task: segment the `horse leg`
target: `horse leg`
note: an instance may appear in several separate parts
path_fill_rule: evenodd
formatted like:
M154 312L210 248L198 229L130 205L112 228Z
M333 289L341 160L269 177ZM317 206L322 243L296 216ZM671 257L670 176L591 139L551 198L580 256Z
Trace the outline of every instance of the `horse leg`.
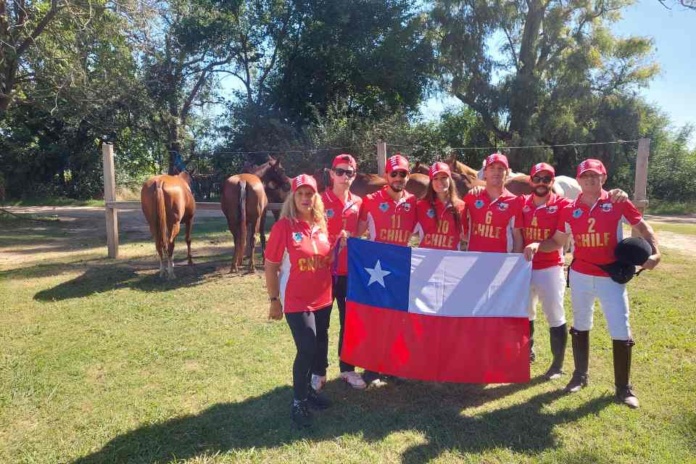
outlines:
M262 264L266 265L265 264L265 251L266 245L265 228L266 214L267 212L265 208L261 214L260 218L259 227L260 239L262 255Z
M249 245L250 252L249 261L249 273L255 273L255 243L256 239L255 234L255 228L257 221L249 221L248 227Z
M159 240L156 240L156 248L158 253L160 266L159 269L159 275L161 278L165 277L167 271L166 270L165 265L164 254L166 251L163 247Z
M185 238L187 246L187 255L188 265L193 265L191 250L191 237L192 223L192 219L189 219L186 223L186 233Z
M175 278L173 259L173 255L175 246L175 239L178 234L180 230L180 224L178 221L171 225L170 229L171 233L168 239L168 251L167 255L168 261L168 278L171 280Z
M234 232L234 228L230 225L230 230L232 230L233 237L234 251L233 255L230 269L230 273L237 273L237 256L240 248L239 239L239 234Z

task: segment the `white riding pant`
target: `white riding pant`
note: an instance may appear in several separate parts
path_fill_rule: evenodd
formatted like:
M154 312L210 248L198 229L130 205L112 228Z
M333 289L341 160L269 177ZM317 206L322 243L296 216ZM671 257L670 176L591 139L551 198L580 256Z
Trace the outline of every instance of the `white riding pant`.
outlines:
M598 298L606 319L611 338L615 340L629 340L631 336L629 320L629 306L626 285L614 282L610 277L601 277L584 274L571 270L570 275L571 298L573 313L573 326L576 330L585 331L592 329L593 323L594 301Z
M528 314L531 321L536 320L536 305L539 300L550 327L558 327L566 323L565 312L563 307L566 284L562 266L554 266L549 268L536 270L532 270L530 298L528 305Z

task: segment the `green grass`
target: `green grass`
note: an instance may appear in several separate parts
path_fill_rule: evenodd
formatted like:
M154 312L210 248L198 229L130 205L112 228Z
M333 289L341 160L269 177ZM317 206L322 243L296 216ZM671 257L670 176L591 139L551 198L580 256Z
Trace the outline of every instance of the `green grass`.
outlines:
M665 215L677 215L696 214L696 202L669 202L657 200L650 200L650 202L647 210L647 214L658 215L662 214Z
M591 343L591 386L569 397L558 392L569 376L558 382L535 381L521 385L438 385L414 381L366 392L350 391L337 380L337 313L332 317L329 395L336 402L333 408L318 414L313 432L292 432L289 423L290 381L294 347L286 322L268 322L262 275L227 275L232 241L222 222L214 218L196 225L194 243L195 267L177 266L177 281L160 281L152 243L126 239L121 248L122 260L107 260L100 237L75 240L60 224L20 225L0 231L0 252L32 246L52 247L51 255L27 253L24 261L0 260L0 463L230 462L502 462L655 462L674 463L696 462L695 363L696 290L693 258L667 252L659 270L643 273L629 284L635 346L633 378L643 408L634 411L613 402L611 344L601 311L597 312ZM547 328L541 316L537 330L538 361L531 368L536 380L550 363ZM182 262L185 248L178 244L177 261ZM568 347L566 370L572 369L572 355Z
M650 222L653 227L658 233L661 231L666 231L677 234L688 235L692 236L696 234L696 224L665 223L658 223L651 221Z
M8 200L1 204L7 206L87 206L102 207L105 205L104 200L96 200L94 199L82 200L60 197L50 197L46 198L27 198L19 200Z

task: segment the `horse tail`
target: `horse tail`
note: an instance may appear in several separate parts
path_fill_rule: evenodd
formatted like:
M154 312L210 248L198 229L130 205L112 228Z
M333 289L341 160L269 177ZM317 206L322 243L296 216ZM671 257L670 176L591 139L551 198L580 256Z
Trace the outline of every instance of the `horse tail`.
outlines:
M247 182L243 180L240 180L239 185L240 190L239 201L239 221L241 229L240 232L240 240L242 255L242 259L244 258L244 254L246 249L247 241L247 210L246 206L247 188ZM253 250L251 250L251 254L253 258Z
M166 213L162 181L158 179L155 183L155 206L154 210L155 214L155 226L156 232L155 240L161 244L162 249L165 254L167 253L167 236Z

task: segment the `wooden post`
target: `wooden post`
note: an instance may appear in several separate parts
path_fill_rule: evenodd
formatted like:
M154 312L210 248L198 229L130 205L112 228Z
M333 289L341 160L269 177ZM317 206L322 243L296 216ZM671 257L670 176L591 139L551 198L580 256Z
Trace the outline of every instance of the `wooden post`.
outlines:
M386 169L387 149L386 143L380 140L377 144L377 166L379 176L384 175Z
M104 177L104 193L105 207L106 225L107 245L109 258L118 258L118 246L119 242L118 233L118 215L117 210L113 205L116 199L115 190L115 175L114 164L113 145L110 143L103 142L102 146Z
M648 164L650 144L650 139L646 138L640 138L638 144L638 150L637 155L633 202L639 211L644 214L648 205L647 192L647 186Z

